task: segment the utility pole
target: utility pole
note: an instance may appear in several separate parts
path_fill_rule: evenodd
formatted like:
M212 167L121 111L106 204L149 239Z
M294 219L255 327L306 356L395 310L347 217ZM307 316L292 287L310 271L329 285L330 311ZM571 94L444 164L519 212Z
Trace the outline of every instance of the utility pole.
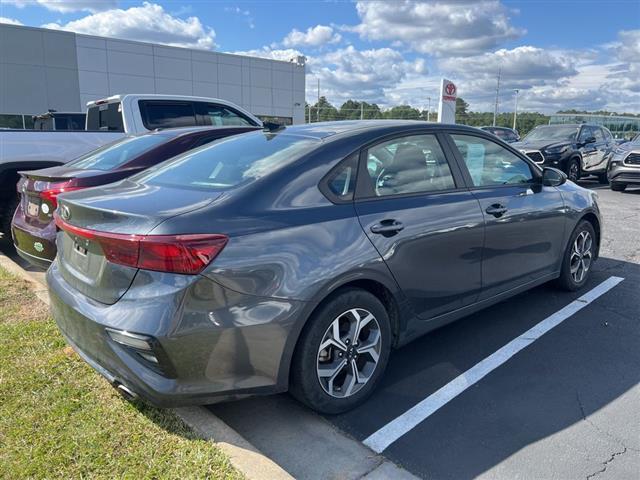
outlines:
M430 120L430 116L431 102L431 96L427 97L428 101L427 118L427 122L431 121Z
M319 116L320 108L320 80L318 77L317 82L317 122L321 121L320 120Z
M494 110L493 122L493 126L496 126L496 122L498 110L499 98L500 83L501 75L501 65L499 68L497 79L497 83L496 94Z
M360 120L363 120L364 118L364 102L360 102Z
M517 89L514 90L515 94L515 103L514 110L513 127L514 132L516 129L517 112L518 106L518 96L519 90Z

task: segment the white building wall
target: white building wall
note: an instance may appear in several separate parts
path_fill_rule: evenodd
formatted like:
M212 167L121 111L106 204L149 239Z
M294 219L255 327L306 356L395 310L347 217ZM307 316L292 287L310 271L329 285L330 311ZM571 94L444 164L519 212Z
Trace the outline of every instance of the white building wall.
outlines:
M304 123L305 85L305 67L293 63L205 51L164 46L146 43L106 38L20 26L0 25L0 113L40 114L50 108L62 111L83 111L87 102L116 94L139 94L150 93L207 96L230 100L257 115L268 115L293 118L294 123Z

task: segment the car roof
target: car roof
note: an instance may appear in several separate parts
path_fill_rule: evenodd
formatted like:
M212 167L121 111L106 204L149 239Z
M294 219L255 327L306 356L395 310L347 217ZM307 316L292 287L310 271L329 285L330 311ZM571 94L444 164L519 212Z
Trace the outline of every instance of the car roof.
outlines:
M289 126L280 129L272 133L283 133L309 137L321 140L338 134L361 133L368 131L378 130L393 127L407 127L407 129L419 127L424 127L436 130L451 128L466 130L473 132L477 132L477 128L456 124L446 124L434 123L417 120L346 120L338 121L322 122Z
M247 131L258 130L262 127L249 125L238 125L236 126L198 126L178 127L163 129L158 129L131 136L150 135L158 135L165 136L168 138L173 138L185 135L202 133L203 134L217 132L223 132L226 130L242 130L246 129Z

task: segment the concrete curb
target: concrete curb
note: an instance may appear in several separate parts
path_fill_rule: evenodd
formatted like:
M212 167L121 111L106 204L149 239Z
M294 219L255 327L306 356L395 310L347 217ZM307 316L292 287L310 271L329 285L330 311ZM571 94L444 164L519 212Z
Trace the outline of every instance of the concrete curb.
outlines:
M171 409L186 425L200 437L213 443L228 456L232 465L246 477L251 480L258 479L290 480L294 478L273 461L262 453L242 436L212 413L203 407L187 407ZM40 300L49 305L49 299L46 285L42 284L43 275L32 275L0 251L0 267L30 283L35 294Z

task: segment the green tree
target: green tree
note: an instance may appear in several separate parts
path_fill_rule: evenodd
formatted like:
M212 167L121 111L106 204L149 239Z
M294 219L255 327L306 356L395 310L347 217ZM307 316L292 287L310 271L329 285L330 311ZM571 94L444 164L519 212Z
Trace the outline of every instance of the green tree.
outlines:
M326 99L326 97L322 96L317 103L311 106L311 122L322 121L329 121L340 120L341 118L340 114L336 108Z

